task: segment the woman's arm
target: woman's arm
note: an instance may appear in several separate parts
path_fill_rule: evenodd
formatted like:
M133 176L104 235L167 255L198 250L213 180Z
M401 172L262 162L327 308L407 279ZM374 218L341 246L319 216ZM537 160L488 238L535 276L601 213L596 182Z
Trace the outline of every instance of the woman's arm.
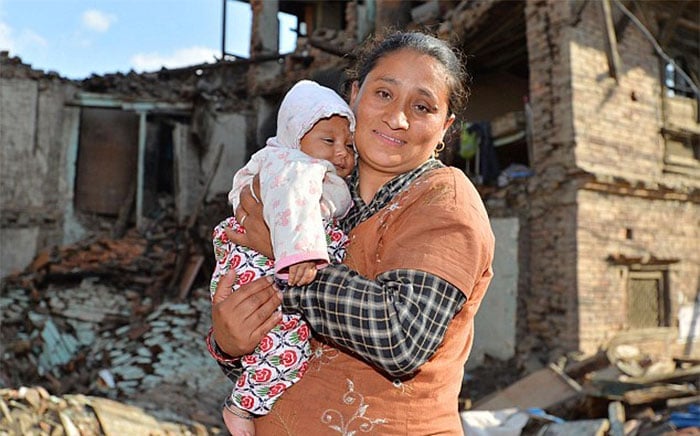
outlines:
M404 377L412 374L433 355L442 340L449 323L467 300L465 295L458 289L439 277L421 271L409 270L394 270L383 273L374 280L367 279L344 265L333 265L319 271L315 281L304 287L291 287L283 293L284 306L286 310L301 311L315 332L358 354L393 377Z
M369 279L345 266L332 266L320 271L316 281L304 287L293 287L283 294L284 308L301 311L316 332L357 353L392 376L402 377L412 374L433 355L441 343L452 319L465 306L475 312L483 296L483 283L491 277L490 266L493 256L493 237L488 219L475 189L471 188L463 174L457 176L450 169L434 173L411 191L411 196L396 199L401 205L383 217L386 230L371 235L357 234L356 244L366 243L370 254L381 260L379 273ZM366 232L373 228L360 224L354 232Z

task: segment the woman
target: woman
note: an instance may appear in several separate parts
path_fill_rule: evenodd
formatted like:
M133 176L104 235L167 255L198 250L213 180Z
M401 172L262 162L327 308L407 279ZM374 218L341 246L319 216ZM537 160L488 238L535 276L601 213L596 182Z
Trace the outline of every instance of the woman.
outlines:
M349 183L355 205L343 223L350 239L345 262L319 271L316 281L306 286L287 288L280 296L268 280L261 279L228 296L232 278L221 279L212 315L213 331L209 348L225 369L236 372L236 357L250 351L279 318L274 309L281 303L284 311L300 311L314 331L313 357L303 379L283 395L269 415L256 421L256 434L347 434L360 431L383 435L462 434L457 402L465 364L473 339L473 319L491 279L494 241L485 209L477 192L461 171L443 165L433 157L466 97L464 71L455 53L443 42L426 34L397 32L364 49L351 76L350 104L357 118L355 141L359 163ZM260 232L251 227L261 212L249 201L236 213L245 217L250 239ZM257 245L243 238L239 243Z

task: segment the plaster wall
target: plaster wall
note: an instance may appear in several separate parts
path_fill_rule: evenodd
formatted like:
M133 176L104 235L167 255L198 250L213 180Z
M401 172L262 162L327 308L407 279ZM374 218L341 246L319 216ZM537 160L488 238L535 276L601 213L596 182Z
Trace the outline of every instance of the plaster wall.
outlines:
M174 168L176 189L175 202L178 222L182 224L196 211L198 199L201 195L204 180L200 175L199 171L201 164L197 151L191 146L189 141L190 133L189 125L181 123L177 123L173 131Z
M43 203L42 187L43 181L42 175L46 172L46 153L38 147L37 139L38 103L38 90L39 86L38 81L18 79L0 79L0 105L2 112L0 119L0 132L2 132L2 141L0 165L2 172L0 179L0 196L4 210L11 209L24 209L39 206ZM35 174L35 177L26 177L26 174Z
M475 367L482 363L486 354L501 360L508 360L514 356L516 335L515 331L519 272L518 257L519 232L520 226L518 218L495 218L491 217L491 225L496 239L495 252L493 266L495 274L475 318L475 337L472 351L468 363L468 367Z
M38 249L37 244L39 233L38 227L32 227L28 228L0 228L0 279L8 275L22 270L31 263Z
M52 78L36 79L20 77L5 77L0 79L0 172L0 254L0 278L27 266L41 247L63 243L65 219L64 212L70 200L67 190L68 184L66 166L67 151L64 120L71 112L64 105L67 98L76 88L70 83Z
M231 189L233 174L246 163L246 142L247 121L245 116L241 114L218 114L212 127L209 151L203 160L203 174L208 174L216 169L216 174L209 188L207 200L220 193L227 193ZM221 163L216 168L217 162L214 162L216 151L220 144L224 146L221 158Z

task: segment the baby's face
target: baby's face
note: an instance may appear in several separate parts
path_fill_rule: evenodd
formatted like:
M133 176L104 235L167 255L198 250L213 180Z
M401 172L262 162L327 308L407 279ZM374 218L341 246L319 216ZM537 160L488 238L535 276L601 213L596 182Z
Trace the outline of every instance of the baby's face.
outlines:
M339 115L334 115L332 117L320 120L300 139L301 151L315 158L324 159L330 161L335 167L338 175L344 178L352 172L355 163L352 139L352 134L349 129L349 122L346 118Z

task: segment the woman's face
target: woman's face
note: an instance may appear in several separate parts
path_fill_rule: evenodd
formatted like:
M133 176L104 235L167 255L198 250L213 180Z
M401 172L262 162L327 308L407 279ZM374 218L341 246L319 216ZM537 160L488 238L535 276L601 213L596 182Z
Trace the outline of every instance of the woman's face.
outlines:
M448 116L448 73L439 61L434 58L411 49L402 49L383 56L366 77L361 86L356 82L352 86L350 101L357 118L355 137L355 144L360 157L360 170L370 169L391 177L415 169L428 159L454 120L454 115Z

